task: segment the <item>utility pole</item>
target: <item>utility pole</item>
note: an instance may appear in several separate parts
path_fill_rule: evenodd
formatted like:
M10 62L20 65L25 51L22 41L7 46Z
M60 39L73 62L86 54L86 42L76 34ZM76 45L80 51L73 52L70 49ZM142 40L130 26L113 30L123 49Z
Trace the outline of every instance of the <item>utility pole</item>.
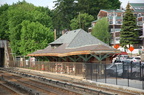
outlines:
M81 22L80 11L79 14L79 28L81 28Z

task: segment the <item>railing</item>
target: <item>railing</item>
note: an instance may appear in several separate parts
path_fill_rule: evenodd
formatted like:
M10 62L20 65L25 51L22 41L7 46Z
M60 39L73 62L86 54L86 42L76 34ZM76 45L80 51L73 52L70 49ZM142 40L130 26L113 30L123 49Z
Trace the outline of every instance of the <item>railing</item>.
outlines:
M79 63L73 62L56 62L40 61L31 61L27 60L23 61L25 60L21 60L19 61L15 61L15 65L12 67L18 67L30 69L35 70L45 71L55 73L65 74L79 76L83 76L83 70L84 72L83 67L83 63L77 62Z
M111 84L125 86L141 89L144 89L144 66L141 62L137 63L126 63L122 62L124 63L107 64L103 63L104 64L96 64L90 63L86 63L86 79L98 82L101 82Z
M111 84L125 86L141 89L144 89L144 63L119 63L111 64L101 63L103 64L97 63L93 63L75 62L57 62L39 61L32 61L30 62L29 60L23 61L25 60L19 60L21 61L16 61L15 65L12 67L17 67L29 69L36 70L45 71L53 73L65 74L74 76L78 76L85 79L97 82L99 82Z

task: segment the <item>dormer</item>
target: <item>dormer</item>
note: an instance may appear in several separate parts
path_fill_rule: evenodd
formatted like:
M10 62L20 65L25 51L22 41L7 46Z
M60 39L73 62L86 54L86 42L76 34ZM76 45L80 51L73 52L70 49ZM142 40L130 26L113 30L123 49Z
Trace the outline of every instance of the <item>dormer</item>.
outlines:
M58 47L62 45L62 43L58 43L56 44L50 44L52 49L58 48Z

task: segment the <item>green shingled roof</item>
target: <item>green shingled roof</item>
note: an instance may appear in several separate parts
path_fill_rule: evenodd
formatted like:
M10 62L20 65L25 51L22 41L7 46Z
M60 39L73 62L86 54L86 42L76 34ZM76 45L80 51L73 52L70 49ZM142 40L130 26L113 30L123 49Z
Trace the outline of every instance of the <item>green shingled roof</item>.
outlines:
M130 3L130 4L133 8L135 12L144 12L144 3Z
M113 10L115 9L101 9L102 11L111 12L124 12L124 10L118 9Z
M144 3L129 3L131 6L136 7L144 7Z

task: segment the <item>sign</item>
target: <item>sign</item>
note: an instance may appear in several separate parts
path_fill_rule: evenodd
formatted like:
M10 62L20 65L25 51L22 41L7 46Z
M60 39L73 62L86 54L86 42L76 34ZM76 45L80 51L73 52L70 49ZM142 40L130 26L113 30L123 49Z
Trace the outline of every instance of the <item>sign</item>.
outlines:
M119 48L119 44L117 44L113 46L115 47L113 48L118 49Z
M131 52L135 49L131 46L129 49Z

